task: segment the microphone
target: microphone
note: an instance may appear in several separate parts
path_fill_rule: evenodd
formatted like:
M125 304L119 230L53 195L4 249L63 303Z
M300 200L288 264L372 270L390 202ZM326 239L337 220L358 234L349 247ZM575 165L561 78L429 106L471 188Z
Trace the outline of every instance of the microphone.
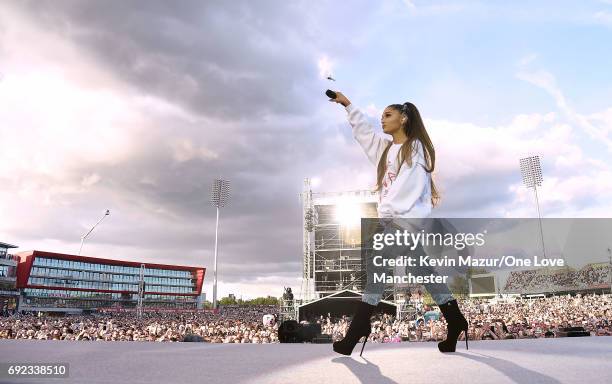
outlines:
M336 99L337 95L334 91L328 89L325 93L328 97L332 99Z

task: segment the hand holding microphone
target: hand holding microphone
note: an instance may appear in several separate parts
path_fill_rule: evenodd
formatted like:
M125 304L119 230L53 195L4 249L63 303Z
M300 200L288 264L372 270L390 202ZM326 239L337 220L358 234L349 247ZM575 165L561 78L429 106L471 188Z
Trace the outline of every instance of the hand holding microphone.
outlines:
M335 102L341 104L346 107L347 106L351 104L350 100L340 92L338 91L333 91L328 89L325 93L330 99L329 101L331 102Z

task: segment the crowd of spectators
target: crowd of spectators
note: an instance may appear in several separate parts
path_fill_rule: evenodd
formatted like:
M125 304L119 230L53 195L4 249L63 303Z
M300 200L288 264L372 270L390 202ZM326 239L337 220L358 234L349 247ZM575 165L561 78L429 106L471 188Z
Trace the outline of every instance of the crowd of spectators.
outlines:
M39 316L32 314L15 314L0 319L0 339L78 340L129 341L150 341L167 342L182 341L187 335L196 335L211 343L278 343L278 322L264 325L263 316L269 314L278 316L278 307L265 305L221 306L220 311L146 312L139 319L134 312L85 315L71 315L63 317ZM612 336L612 295L583 295L577 294L534 299L490 300L468 299L459 300L462 311L469 322L468 337L472 340L555 337L566 327L582 327L593 336ZM440 341L446 337L446 324L436 307L424 306L420 315L400 320L390 314L377 314L372 321L372 332L368 340L373 342ZM334 341L343 338L350 323L350 317L333 318L328 316L317 319L321 325L322 333L330 335Z
M530 338L555 337L566 327L582 327L593 336L612 336L612 295L579 295L573 296L567 295L533 299L516 299L506 302L471 299L459 300L462 311L469 322L468 334L469 340L488 340ZM372 321L372 331L368 340L372 342L429 341L442 341L446 336L446 323L438 311L438 316L399 320L389 314L377 314ZM344 338L351 320L347 317L335 319L328 316L317 321L321 323L323 333L331 335L334 341ZM425 306L424 311L429 314L433 308ZM465 338L461 334L460 341Z
M0 339L78 340L127 341L148 341L169 342L182 341L188 335L196 335L202 337L205 342L216 343L274 343L278 341L276 324L265 326L262 321L263 315L277 313L279 309L275 306L261 305L253 306L222 306L216 314L211 311L155 312L144 312L140 319L134 312L109 313L90 315L72 315L64 317L38 316L31 314L17 314L0 319Z
M548 271L544 269L516 271L511 272L504 287L504 292L511 293L520 293L524 294L531 293L553 292L564 291L578 291L588 289L595 289L609 287L610 283L610 267L605 264L589 264L578 271L564 270Z

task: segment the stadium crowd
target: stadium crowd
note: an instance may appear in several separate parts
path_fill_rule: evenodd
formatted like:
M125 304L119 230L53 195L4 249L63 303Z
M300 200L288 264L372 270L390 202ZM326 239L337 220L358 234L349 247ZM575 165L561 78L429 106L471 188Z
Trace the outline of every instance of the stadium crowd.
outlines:
M578 271L566 270L560 270L548 272L543 269L533 270L515 271L511 272L505 284L504 291L510 293L516 292L525 293L531 293L563 291L575 291L601 288L610 284L610 267L606 264L589 264Z
M44 316L40 317L30 314L18 314L0 319L0 339L81 340L120 341L147 341L170 342L183 341L186 335L196 335L202 337L205 342L218 343L274 343L278 341L276 325L264 326L262 319L264 315L279 312L276 306L259 305L257 306L222 306L216 314L210 311L160 312L144 312L142 317L138 318L134 312L125 312L59 317Z
M463 312L469 322L468 336L470 340L488 340L528 338L555 337L564 327L582 327L593 336L612 336L612 295L578 295L573 296L567 295L533 299L517 299L506 302L495 302L473 299L458 300ZM368 341L375 342L424 341L442 341L446 335L446 323L438 312L433 312L429 306L424 308L426 316L411 320L400 321L388 314L377 315L373 320L371 333ZM333 340L338 340L344 337L350 323L348 318L334 319L328 317L320 320L323 332L331 335ZM462 333L460 340L465 340Z
M169 342L182 341L188 335L196 335L211 343L278 343L278 323L264 325L262 319L265 314L278 315L278 306L252 305L247 306L222 306L217 314L210 311L163 312L145 312L140 319L132 312L58 317L17 314L0 318L0 339L79 340L124 341L148 341ZM470 324L468 332L470 340L555 337L562 327L581 326L593 336L612 336L612 295L566 295L534 299L517 299L506 302L469 299L460 300L460 305ZM446 334L445 321L434 308L425 306L421 312L425 314L414 319L399 320L389 314L379 314L374 317L369 341L376 342L425 341L443 340ZM341 339L345 335L350 319L346 317L335 319L328 316L317 319L321 325L322 333L331 335L333 340Z

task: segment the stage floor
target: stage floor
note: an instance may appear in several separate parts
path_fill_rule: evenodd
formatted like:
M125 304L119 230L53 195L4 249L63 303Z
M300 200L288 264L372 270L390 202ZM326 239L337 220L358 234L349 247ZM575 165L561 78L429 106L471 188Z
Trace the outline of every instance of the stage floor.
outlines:
M470 349L466 352L464 343L458 343L458 352L451 354L440 354L435 343L366 344L363 358L359 357L360 343L351 357L337 355L331 349L331 344L226 344L127 342L80 342L13 340L0 340L0 362L42 362L46 363L69 362L69 379L0 379L0 383L135 383L308 383L491 383L612 383L612 337L583 337L578 338L538 339L470 342Z

